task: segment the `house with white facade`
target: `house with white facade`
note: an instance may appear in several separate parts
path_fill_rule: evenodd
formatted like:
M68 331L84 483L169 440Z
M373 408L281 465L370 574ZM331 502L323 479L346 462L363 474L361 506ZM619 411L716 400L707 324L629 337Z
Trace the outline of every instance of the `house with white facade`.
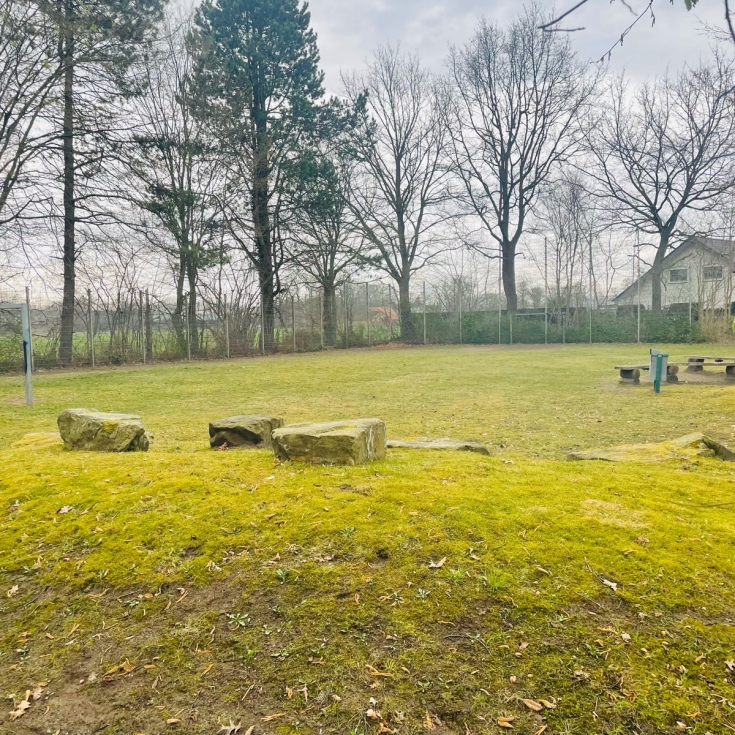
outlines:
M733 302L733 273L735 269L735 241L693 236L670 252L663 261L662 280L662 308L667 309L674 307L680 310L692 306L697 309L718 310L730 313ZM652 302L652 277L650 269L616 297L613 302L619 306L636 306L639 302L643 309L650 310Z

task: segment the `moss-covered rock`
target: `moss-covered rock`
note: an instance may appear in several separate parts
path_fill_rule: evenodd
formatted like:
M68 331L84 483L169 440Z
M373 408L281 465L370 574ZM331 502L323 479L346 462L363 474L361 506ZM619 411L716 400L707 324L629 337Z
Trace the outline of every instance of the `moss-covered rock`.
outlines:
M209 426L210 446L215 449L223 446L234 447L259 448L273 450L272 434L274 430L284 425L284 420L278 417L255 415L246 415L227 418L211 422Z
M105 413L87 409L68 409L58 416L57 423L66 449L108 452L148 451L150 440L140 416L128 414Z
M357 419L353 420L324 423L310 423L296 424L277 429L273 433L273 439L277 456L282 459L302 461L317 464L355 465L385 458L387 443L386 427L383 421L376 419Z
M471 441L464 441L447 438L441 439L422 439L414 441L393 440L389 440L387 444L388 448L396 448L417 449L443 451L461 451L472 452L487 456L489 456L490 452L487 446L479 442Z
M672 459L691 459L699 457L718 457L726 461L735 461L735 453L719 442L701 433L694 433L668 442L620 446L583 452L575 452L568 455L568 460L597 460L614 462L625 461L664 461Z

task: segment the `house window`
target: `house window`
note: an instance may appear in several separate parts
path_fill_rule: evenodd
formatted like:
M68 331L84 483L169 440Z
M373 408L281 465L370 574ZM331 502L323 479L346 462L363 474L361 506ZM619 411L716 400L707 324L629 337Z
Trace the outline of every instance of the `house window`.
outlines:
M718 281L723 279L723 266L705 266L703 269L703 279L706 281Z
M669 272L669 277L670 283L688 283L688 269L684 268L672 268Z

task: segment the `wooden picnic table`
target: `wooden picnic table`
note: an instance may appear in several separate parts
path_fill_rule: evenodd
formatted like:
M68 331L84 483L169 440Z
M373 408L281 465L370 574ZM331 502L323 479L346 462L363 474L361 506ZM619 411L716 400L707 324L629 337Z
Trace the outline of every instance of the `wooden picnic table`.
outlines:
M615 369L619 371L621 380L625 382L639 383L641 371L650 371L650 364L641 364L639 365L629 365L615 366ZM680 365L676 363L668 363L667 368L667 382L674 383L678 382L678 374Z
M688 356L687 372L693 373L700 372L706 367L720 367L725 366L727 375L735 377L735 357L711 356L706 356L698 355L696 356Z
M685 367L688 373L695 373L703 371L706 367L725 367L727 376L735 378L735 358L719 358L696 356L691 356L686 363L669 362L667 366L667 382L675 383L679 381L678 374L681 367ZM650 364L638 364L636 365L616 365L614 370L618 370L622 381L639 384L641 371L650 371Z

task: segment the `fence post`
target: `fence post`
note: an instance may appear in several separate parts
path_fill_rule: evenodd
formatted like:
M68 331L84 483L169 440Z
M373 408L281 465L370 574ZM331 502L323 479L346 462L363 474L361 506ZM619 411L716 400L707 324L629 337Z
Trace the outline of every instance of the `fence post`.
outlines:
M29 329L28 332L28 358L30 362L31 371L33 371L35 367L34 363L33 346L32 319L32 313L30 295L30 289L27 285L25 288L26 305L28 312Z
M320 337L320 341L321 349L324 350L324 313L323 315L324 307L324 288L322 287L319 293L319 315Z
M509 344L513 346L513 313L509 311Z
M230 357L230 346L229 323L229 312L228 307L227 296L225 293L224 298L224 322L225 336L226 358L229 359Z
M146 364L147 352L147 340L145 316L145 311L144 294L142 289L139 290L140 306L140 324L141 346L141 355L143 364Z
M459 344L462 345L463 344L462 323L462 300L461 279L458 283L457 291L458 295L458 304L459 326Z
M390 284L388 285L389 305L389 310L388 314L389 318L390 336L390 341L393 341L393 323L392 318L393 314L392 303L392 290Z
M92 368L95 368L94 328L92 302L91 289L87 288L88 324L88 330L90 350L90 359Z
M343 288L344 302L345 332L345 348L348 349L349 347L349 318L348 295L348 283L346 280Z
M187 294L184 298L184 311L185 315L186 335L187 356L187 360L191 362L191 347L190 342L191 338L190 331L190 325L189 308L188 310L189 302L189 297Z
M27 303L21 305L21 320L23 343L24 373L25 379L25 390L26 406L33 406L32 377L32 365L31 354L32 350L31 343L31 323L30 310Z
M589 330L590 344L593 344L593 312L591 307L590 306L589 315Z
M422 285L423 297L423 342L425 346L427 343L427 315L426 292L426 283L424 280Z
M367 343L368 347L371 347L370 320L370 311L369 288L369 282L365 282L366 304L366 323Z
M295 304L294 297L292 294L291 298L292 312L292 322L293 344L293 351L295 354L297 350L296 329Z
M150 356L151 362L154 361L153 336L152 323L152 316L149 290L146 288L145 295L145 326L147 350Z
M548 253L547 238L544 236L544 288L545 292L544 305L545 329L544 332L545 340L545 344L548 344L548 302L549 298L548 279Z
M265 326L264 303L264 299L261 291L260 304L261 338L261 343L262 353L264 356L266 352L265 343Z

